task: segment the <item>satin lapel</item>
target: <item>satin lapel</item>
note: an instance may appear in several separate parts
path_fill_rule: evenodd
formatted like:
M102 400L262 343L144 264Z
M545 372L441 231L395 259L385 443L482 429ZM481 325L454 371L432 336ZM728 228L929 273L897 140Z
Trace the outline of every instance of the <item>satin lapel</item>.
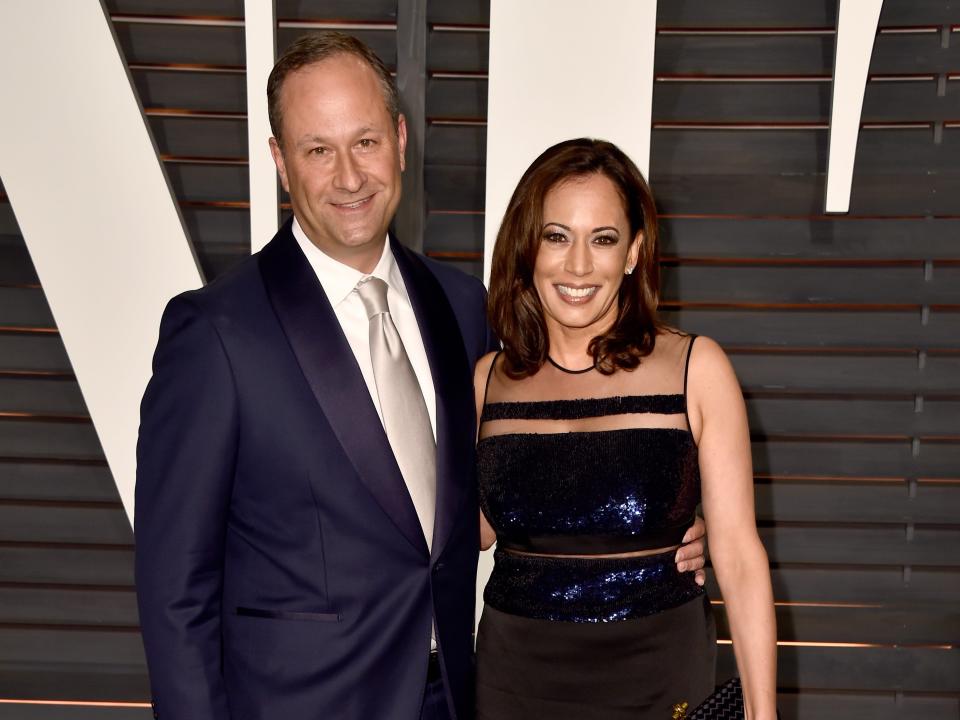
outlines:
M436 393L437 441L437 502L432 553L434 560L440 555L451 533L464 501L469 497L470 483L474 483L474 450L472 374L456 317L440 284L418 256L391 237L391 246L414 310L428 359Z
M260 267L270 301L306 379L334 432L357 471L359 477L411 544L427 553L427 547L416 512L355 358L329 302L310 265L297 244L288 222L260 254Z

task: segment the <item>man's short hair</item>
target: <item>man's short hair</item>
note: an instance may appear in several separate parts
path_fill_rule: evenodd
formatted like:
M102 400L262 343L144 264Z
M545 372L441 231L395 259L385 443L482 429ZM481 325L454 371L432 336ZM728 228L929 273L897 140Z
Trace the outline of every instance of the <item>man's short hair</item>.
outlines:
M279 58L271 71L267 85L268 113L272 132L278 143L282 144L282 111L280 99L283 83L289 74L302 68L341 54L353 55L366 63L378 76L387 110L397 129L400 112L399 94L393 77L383 61L361 40L337 31L325 31L302 35Z

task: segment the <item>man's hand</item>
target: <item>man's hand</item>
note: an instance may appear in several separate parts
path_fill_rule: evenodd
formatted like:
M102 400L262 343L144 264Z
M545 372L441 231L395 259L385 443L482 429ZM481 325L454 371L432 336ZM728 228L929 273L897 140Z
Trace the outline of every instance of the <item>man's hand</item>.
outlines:
M703 586L705 582L705 571L704 573L706 544L705 535L705 524L702 518L697 516L694 523L685 533L682 546L678 548L675 558L679 572L695 571L695 580L698 585Z

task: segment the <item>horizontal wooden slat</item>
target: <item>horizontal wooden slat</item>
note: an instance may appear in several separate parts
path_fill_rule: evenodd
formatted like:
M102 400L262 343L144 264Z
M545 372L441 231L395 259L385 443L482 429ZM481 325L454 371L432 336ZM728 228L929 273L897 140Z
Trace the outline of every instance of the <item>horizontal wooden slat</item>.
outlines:
M960 357L926 357L922 367L917 357L903 356L845 356L734 354L731 358L741 384L747 388L800 389L815 391L891 391L921 393L925 391L960 391Z
M908 574L902 566L883 565L801 564L780 563L770 568L775 601L809 604L868 604L907 607L956 607L960 600L960 566L937 568L923 566L911 567ZM721 594L712 571L707 569L707 590L711 598L720 598Z
M230 158L246 159L248 153L247 126L245 119L233 119L149 116L148 122L161 155L195 157ZM267 137L262 142L267 143Z
M18 235L0 236L0 284L35 284L39 283L35 270L22 238Z
M88 460L102 460L103 454L94 427L90 422L78 422L50 420L41 422L25 420L0 418L0 457L47 458L64 458ZM0 523L0 533L2 533L2 523Z
M749 130L745 131L684 129L680 130L654 130L651 149L651 176L654 182L662 175L749 175L825 173L829 133L824 130ZM858 190L857 182L860 177L884 174L909 174L913 168L919 173L937 170L955 172L960 158L960 143L935 144L932 131L923 129L903 130L862 130L859 136L854 193Z
M470 77L454 78L432 77L427 80L426 99L426 116L431 119L442 118L485 118L487 113L487 99L488 85L485 77Z
M945 530L923 526L915 529L910 541L903 526L866 525L845 527L780 523L775 527L761 527L760 532L771 562L777 563L904 564L956 567L957 559L955 550L960 539L960 529Z
M186 163L166 162L165 166L173 191L180 201L249 201L249 173L247 165L203 165Z
M144 667L145 661L139 630L134 629L110 632L99 632L95 630L20 629L0 628L0 668L11 663L27 665L34 663L49 663L54 668L78 664L89 667L100 665L103 672L109 673L111 667L121 672Z
M67 624L72 626L89 625L93 631L100 625L115 627L120 626L138 627L138 616L135 592L131 590L100 590L85 588L77 589L41 587L0 587L0 625L22 624L45 625Z
M125 665L114 663L107 665L81 662L74 663L61 663L47 662L32 668L21 663L0 663L0 696L54 700L66 700L114 702L150 703L150 691L146 668L142 661ZM134 718L146 720L153 716L149 707L139 714L100 714L75 717L116 720ZM71 718L75 716L55 714L53 718ZM40 714L41 719L49 716Z
M457 2L451 2L444 0L429 0L427 4L427 23L434 23L458 25L480 25L485 26L489 25L490 11L490 0L457 0Z
M6 501L0 504L0 541L9 541L43 543L70 543L116 545L126 545L132 542L132 534L128 519L121 505L106 508L97 507L19 504Z
M960 642L960 612L955 608L921 608L809 607L790 607L780 606L776 608L777 634L778 641L806 642L863 643L889 645L917 644L940 645ZM718 639L732 639L725 605L714 605L714 616L717 622Z
M35 379L0 376L0 412L19 411L34 413L46 413L80 415L87 414L86 407L79 387L74 379Z
M960 347L960 313L932 312L928 324L923 326L920 312L881 312L799 311L794 312L703 310L686 309L681 312L663 312L662 316L666 322L686 330L708 335L725 344L760 344L772 346L784 345L889 347L893 345L909 348L930 347Z
M960 302L960 268L945 267L935 272L929 280L924 279L924 267L873 267L855 268L733 266L721 267L704 265L665 268L662 296L666 301L678 299L685 301L731 300L765 302L906 303L941 304Z
M912 443L906 440L883 442L793 441L771 439L764 442L758 441L753 444L753 462L755 473L764 476L829 476L955 478L960 464L960 444L950 444L921 441L917 443L917 456L912 455Z
M734 79L724 82L685 81L656 82L654 86L653 122L676 121L721 121L828 122L830 115L831 86L828 75L820 82L738 82ZM924 121L960 118L960 92L938 97L936 77L927 80L894 82L875 80L867 83L861 122L920 120Z
M898 258L907 259L960 258L960 244L952 241L960 232L960 219L922 219L825 217L820 206L810 217L782 218L764 210L761 217L736 217L726 209L721 212L727 217L708 217L698 212L699 217L668 217L661 220L662 249L666 254L684 257L825 258Z
M485 167L486 155L486 126L455 126L434 124L427 127L425 162L436 165L462 165L479 169Z
M25 326L48 326L53 325L53 317L42 290L38 287L0 287L0 324L4 325Z
M461 211L474 211L483 207L485 200L485 168L477 168L466 166L438 165L425 164L424 176L428 210Z
M76 547L46 546L21 542L0 544L0 581L6 582L120 586L130 588L134 585L133 569L134 565L132 545Z
M467 214L451 214L429 213L426 218L424 246L427 251L475 252L482 253L483 249L484 215L475 213Z
M226 112L247 113L246 76L236 73L184 72L174 72L157 69L152 70L134 69L131 74L142 105L148 108L184 108L194 110L206 110Z
M903 436L918 437L927 436L960 435L960 402L925 400L921 412L917 412L914 399L826 398L797 396L778 398L750 397L747 404L751 428L756 432L768 435L789 435L808 434L841 435L846 434Z
M655 52L655 72L659 74L774 74L813 75L832 74L833 68L835 35L712 35L658 34ZM939 33L902 35L880 34L875 42L869 72L875 74L945 73L960 67L960 50L955 46L941 48Z
M133 703L129 706L101 705L97 704L81 705L48 701L53 704L33 704L26 702L8 704L7 709L9 720L149 720L153 718L152 711L147 703ZM48 681L50 686L65 691L70 687L69 682L63 683L64 675L44 676ZM23 682L7 677L0 670L0 689L4 686L17 687L23 692ZM78 682L89 681L89 678L83 678Z
M60 500L67 501L115 502L119 499L117 487L106 463L83 465L65 463L33 462L2 460L0 464L0 499Z
M452 32L432 27L428 34L427 43L427 72L447 71L470 72L487 72L489 59L489 32L482 30L464 32L460 31Z
M114 28L123 56L128 64L141 63L206 63L210 64L240 66L244 64L243 27L190 26L131 23L114 23Z
M956 484L918 483L913 498L907 482L882 482L827 480L822 481L762 480L755 482L756 514L761 521L796 521L842 523L881 523L904 522L947 524L960 524L960 481Z
M960 712L960 698L947 696L927 696L919 694L898 694L891 689L868 695L851 692L835 693L812 691L781 693L778 697L778 707L784 720L804 720L811 717L820 720L902 720L906 718L923 718L927 720L954 720Z
M818 3L798 3L787 0L739 0L735 3L715 4L706 0L676 0L669 3L657 4L657 22L659 26L684 27L764 27L768 26L791 27L819 27L834 26L836 22L837 0ZM950 6L941 0L887 0L883 6L880 22L885 25L944 24L954 21Z
M63 343L59 335L24 335L0 333L0 367L6 370L20 369L29 370L44 370L64 372L73 372L67 356Z
M778 686L782 689L805 688L882 691L903 690L907 691L957 694L960 689L960 653L950 650L904 647L837 648L833 647L779 647L778 652ZM732 647L728 645L719 647L718 678L730 678L735 672Z
M143 14L186 16L243 17L243 0L105 0L105 6L110 13Z

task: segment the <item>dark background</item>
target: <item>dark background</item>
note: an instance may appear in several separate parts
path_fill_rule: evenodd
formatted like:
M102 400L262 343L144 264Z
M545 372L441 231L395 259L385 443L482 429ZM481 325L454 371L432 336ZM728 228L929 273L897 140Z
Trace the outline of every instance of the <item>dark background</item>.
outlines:
M660 0L656 49L651 181L662 215L666 319L686 330L712 335L730 352L747 396L753 435L758 521L771 560L779 625L779 702L785 718L957 718L960 707L960 92L960 1L886 0L870 68L849 216L823 216L836 0ZM143 702L150 699L132 586L132 533L8 200L0 187L0 698ZM242 0L106 0L119 42L206 276L210 280L250 253ZM427 51L401 67L408 113L420 130L423 174L405 178L404 228L423 227L422 249L479 276L483 238L489 3L482 0L277 0L279 49L308 28L347 25L395 67L398 42L424 37ZM2 718L147 718L148 708L0 705ZM732 652L725 644L718 678L733 674ZM558 51L530 28L532 50ZM582 51L603 52L603 37L585 37ZM715 604L724 639L723 605Z

